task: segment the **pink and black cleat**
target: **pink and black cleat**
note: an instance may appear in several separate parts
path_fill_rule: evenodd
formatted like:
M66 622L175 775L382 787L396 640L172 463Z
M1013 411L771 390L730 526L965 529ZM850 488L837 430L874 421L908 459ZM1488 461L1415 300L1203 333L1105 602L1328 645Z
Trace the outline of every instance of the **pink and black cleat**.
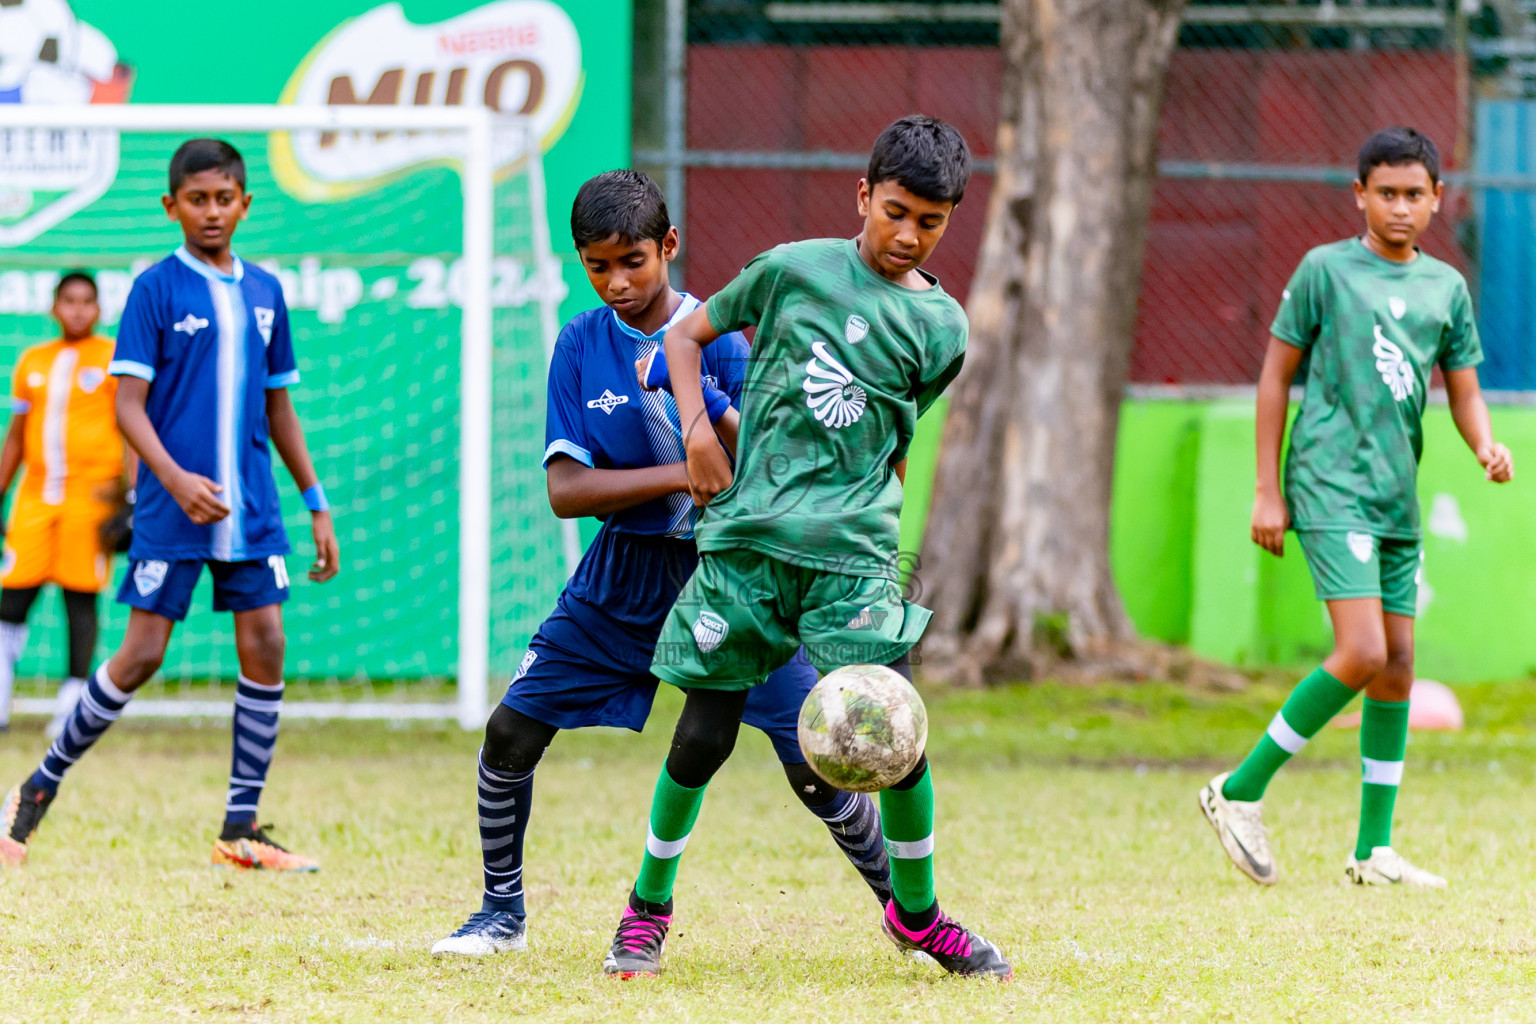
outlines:
M1013 973L1011 965L996 946L978 934L967 929L936 908L936 917L926 928L913 931L899 922L897 905L894 899L886 906L882 921L882 930L901 950L924 953L950 973L963 976L989 976L1001 981L1011 980Z
M637 900L632 899L624 914L604 963L605 973L626 981L638 977L658 977L661 967L661 959L671 918L672 903L669 899L663 906L666 913L652 913L645 906L635 907Z

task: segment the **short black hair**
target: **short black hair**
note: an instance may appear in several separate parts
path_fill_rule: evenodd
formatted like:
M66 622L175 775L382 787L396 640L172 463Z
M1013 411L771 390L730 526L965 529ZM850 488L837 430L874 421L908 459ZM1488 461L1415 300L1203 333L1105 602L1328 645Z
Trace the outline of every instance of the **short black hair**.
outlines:
M1368 138L1359 150L1357 171L1358 179L1362 184L1366 182L1372 169L1379 166L1402 166L1419 163L1425 167L1433 184L1440 180L1440 159L1437 145L1429 138L1411 127L1393 126L1379 130Z
M99 289L93 276L84 270L75 270L67 273L61 277L54 290L54 296L55 302L60 298L65 287L72 283L78 282L86 284L92 289L93 293L99 296Z
M219 170L235 180L243 191L246 186L246 167L241 154L231 145L224 140L211 138L195 138L184 142L174 153L169 166L169 192L174 197L187 176L209 170Z
M659 247L672 226L663 194L655 182L643 172L625 169L605 172L586 181L579 189L572 206L571 227L573 242L578 249L614 237L633 243L649 239L655 241Z
M897 120L885 128L875 142L869 161L866 178L871 189L881 182L893 180L913 194L932 201L958 204L963 197L971 171L971 156L968 145L957 129L944 121L921 115L913 115Z

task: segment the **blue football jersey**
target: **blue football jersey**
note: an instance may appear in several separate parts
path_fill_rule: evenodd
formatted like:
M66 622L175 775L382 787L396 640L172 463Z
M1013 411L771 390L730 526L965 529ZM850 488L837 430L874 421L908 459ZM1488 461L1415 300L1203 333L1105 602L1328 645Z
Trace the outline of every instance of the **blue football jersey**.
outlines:
M233 274L226 275L196 259L184 247L140 275L134 283L122 317L110 372L150 381L146 413L170 455L183 469L212 479L224 487L220 497L232 513L212 526L194 524L151 472L139 474L131 559L242 561L289 552L270 457L266 391L296 384L298 375L283 294L277 277L235 258Z
M650 354L661 342L666 329L699 307L700 301L687 294L668 324L649 336L622 322L614 311L605 306L579 314L566 325L558 338L549 372L544 466L556 455L564 455L593 468L627 469L652 467L686 460L676 403L667 391L644 392L636 381L635 361ZM608 528L626 532L692 538L696 511L688 492L681 492L603 517ZM749 348L745 337L733 331L703 349L701 374L706 381L727 394L738 409Z

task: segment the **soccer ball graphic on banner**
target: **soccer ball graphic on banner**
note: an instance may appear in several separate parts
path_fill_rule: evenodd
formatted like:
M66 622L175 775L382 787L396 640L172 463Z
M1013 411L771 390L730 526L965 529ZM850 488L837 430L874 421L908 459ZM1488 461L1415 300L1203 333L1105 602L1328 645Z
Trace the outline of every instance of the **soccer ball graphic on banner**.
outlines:
M113 79L117 52L100 32L76 19L66 0L18 0L0 5L0 102L84 104L92 101L95 83Z
M918 693L905 678L885 665L856 665L841 668L822 678L806 697L798 719L798 740L808 763L818 776L839 789L857 792L877 792L903 779L917 763L924 750L927 736L926 710Z

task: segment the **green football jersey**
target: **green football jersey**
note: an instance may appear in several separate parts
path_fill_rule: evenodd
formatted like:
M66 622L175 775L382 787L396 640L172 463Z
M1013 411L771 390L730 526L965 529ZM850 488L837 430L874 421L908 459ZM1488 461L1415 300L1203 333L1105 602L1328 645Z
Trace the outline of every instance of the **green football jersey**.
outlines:
M898 577L898 522L903 494L893 466L905 457L918 419L960 371L969 330L962 308L931 278L928 290L907 289L880 276L860 257L853 239L817 239L781 245L753 259L734 281L706 302L710 324L721 333L757 325L744 380L737 462L733 484L707 507L694 528L700 552L750 549L796 565L859 576Z
M1422 447L1422 417L1434 365L1448 371L1476 366L1483 358L1466 282L1454 268L1422 252L1411 262L1399 263L1377 256L1357 237L1312 249L1304 258L1285 291L1271 333L1281 341L1307 351L1307 366L1303 397L1292 431L1285 471L1285 497L1294 527L1299 530L1357 530L1386 538L1416 539L1420 533L1416 478Z

